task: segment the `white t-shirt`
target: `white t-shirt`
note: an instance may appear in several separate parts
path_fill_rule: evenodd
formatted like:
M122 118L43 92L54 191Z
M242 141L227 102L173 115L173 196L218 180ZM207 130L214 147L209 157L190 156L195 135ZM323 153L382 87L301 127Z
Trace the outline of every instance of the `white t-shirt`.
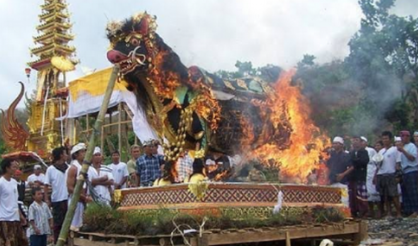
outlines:
M123 162L119 162L118 164L110 164L108 167L112 169L112 172L115 184L116 184L120 183L123 178L129 176L128 167L127 169L127 164ZM126 188L126 181L123 186L120 188Z
M108 168L110 167L102 166L99 170L99 174L97 171L93 166L90 166L88 172L88 178L90 182L94 179L95 179L106 176L108 177L108 180L113 180L112 169ZM94 187L95 195L99 196L102 201L108 204L111 200L111 196L108 187L109 186L97 185ZM90 194L90 189L89 192Z
M20 218L18 204L18 196L17 183L13 178L9 181L7 180L3 177L1 177L0 180L0 221L20 221Z
M379 169L377 174L379 175L384 174L394 174L396 171L396 163L401 162L401 157L400 153L397 148L398 147L393 146L388 149L384 148L379 151L379 155L380 154L384 157L381 165Z
M412 161L411 161L407 158L405 154L401 153L401 165L404 172L404 173L408 173L413 171L417 171L418 169L417 149L414 143L409 143L405 145L404 146L405 151L411 155L416 159Z
M40 173L38 177L36 174L32 174L28 177L27 182L30 183L28 182L35 183L33 182L38 181L44 183L45 183L45 175L42 173Z
M66 174L59 170L54 166L52 165L50 166L49 166L46 172L44 185L45 184L51 186L52 190L51 198L51 202L58 202L66 200L68 200L68 191L66 185Z

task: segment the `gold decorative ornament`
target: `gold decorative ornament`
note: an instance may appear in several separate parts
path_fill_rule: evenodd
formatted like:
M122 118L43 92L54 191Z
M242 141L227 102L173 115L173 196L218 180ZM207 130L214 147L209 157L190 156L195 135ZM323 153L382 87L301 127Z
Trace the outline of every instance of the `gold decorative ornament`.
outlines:
M239 86L244 89L247 90L248 90L248 88L244 80L240 79L237 79L236 81L238 85Z
M118 203L120 203L121 202L123 198L122 191L120 189L116 189L114 192L114 197L113 197L115 202Z
M51 59L51 63L54 67L63 72L73 71L75 68L73 62L66 58L62 56L55 56Z
M195 183L191 183L188 185L188 189L190 193L191 193L195 196L198 201L201 201L205 196L209 186L209 183L200 181L200 182Z

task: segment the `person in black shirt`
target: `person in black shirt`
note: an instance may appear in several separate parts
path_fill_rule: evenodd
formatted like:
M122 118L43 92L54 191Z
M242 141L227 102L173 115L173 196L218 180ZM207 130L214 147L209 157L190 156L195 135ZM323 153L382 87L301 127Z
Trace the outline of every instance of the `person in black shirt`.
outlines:
M349 155L344 150L344 140L340 137L336 136L338 137L335 137L332 144L333 148L333 149L329 158L326 164L329 170L329 176L328 174L329 182L330 184L341 183L345 184L347 183L347 179L346 178L340 179L342 180L337 180L337 176L340 174L345 172L349 166L349 160L350 162Z
M18 200L19 209L22 214L26 219L28 210L25 204L24 203L25 198L26 182L22 180L21 181L22 171L18 169L19 167L19 163L16 161L14 161L13 164L16 165L17 169L14 174L13 177L16 181L17 182Z
M349 201L351 213L353 217L359 217L361 218L367 216L368 212L368 201L366 184L367 170L367 166L369 162L369 156L367 150L362 146L360 137L356 136L352 138L352 142L353 150L349 152L350 160L350 166L339 178L347 176L349 181L348 189L349 191Z

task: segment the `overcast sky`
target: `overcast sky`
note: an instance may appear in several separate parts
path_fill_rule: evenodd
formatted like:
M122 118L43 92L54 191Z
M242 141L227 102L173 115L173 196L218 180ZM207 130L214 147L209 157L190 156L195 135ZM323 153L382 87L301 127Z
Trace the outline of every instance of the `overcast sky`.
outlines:
M347 43L352 35L358 30L362 14L356 0L265 0L259 1L247 0L133 0L68 0L73 26L72 33L77 36L72 44L77 48L77 57L81 62L76 71L68 75L69 81L83 75L81 67L100 69L110 66L106 58L108 43L105 37L105 27L108 21L123 19L137 12L146 11L157 16L158 32L168 45L176 51L187 66L196 65L210 71L223 70L233 70L236 60L250 61L256 66L262 66L269 63L288 68L293 66L306 54L314 54L319 62L325 62L345 57L348 53ZM36 71L32 72L30 84L28 84L24 71L27 62L36 59L30 57L29 49L34 47L32 37L38 35L35 28L39 22L38 17L43 0L0 0L0 108L5 109L17 95L20 88L16 81L24 81L30 91L36 87ZM394 12L400 15L409 15L418 16L418 5L415 0L398 0Z

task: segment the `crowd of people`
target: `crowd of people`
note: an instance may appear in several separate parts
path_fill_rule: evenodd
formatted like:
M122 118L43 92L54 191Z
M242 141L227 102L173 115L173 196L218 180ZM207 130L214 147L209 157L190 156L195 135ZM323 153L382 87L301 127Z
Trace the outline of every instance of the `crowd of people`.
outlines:
M0 194L0 245L13 246L19 245L44 246L48 240L57 242L68 206L73 198L77 181L81 179L85 181L70 229L76 231L83 225L83 215L86 205L93 201L107 206L111 205L114 191L129 187L140 187L161 186L184 182L191 183L206 180L221 180L225 177L231 177L231 169L240 161L213 150L204 158L195 158L185 150L177 161L165 161L164 156L158 153L159 143L156 139L143 142L142 147L133 144L130 149L131 159L126 163L122 162L120 153L116 151L111 152L111 163L104 166L104 157L99 147L94 148L91 164L86 175L80 175L87 148L84 143L75 144L71 149L59 147L52 151L52 161L43 175L41 165L34 165L34 172L25 181L21 180L22 173L19 169L19 162L4 158L1 163ZM349 205L353 216L363 218L370 216L375 217L384 217L392 214L397 217L404 216L418 217L418 166L417 147L411 140L418 144L418 132L414 132L414 140L408 131L401 131L398 137L394 137L391 132L385 130L372 148L365 137L355 136L351 138L350 150L346 151L344 138L338 136L333 139L333 148L327 162L330 185L347 185L349 193ZM28 208L24 205L26 188L31 188L33 201Z
M344 139L338 136L333 139L333 149L327 163L329 173L329 180L332 185L338 186L342 184L347 185L349 193L349 204L352 216L362 218L370 217L381 218L388 216L400 217L405 216L414 217L418 217L418 161L417 154L418 132L414 133L412 139L409 131L401 131L398 136L394 137L391 131L384 131L377 142L371 147L366 137L355 136L351 138L351 142L350 151L346 150Z
M197 182L207 179L218 180L227 173L232 162L231 158L220 153L213 153L205 159L192 158L187 151L182 152L178 161L165 161L164 156L158 153L158 148L160 144L157 140L144 141L142 152L140 146L136 145L131 146L131 159L126 163L122 162L119 151L112 151L111 156L111 163L104 166L104 157L99 147L94 148L91 164L85 176L80 175L87 148L84 143L75 144L70 150L65 147L55 148L51 154L52 160L44 175L41 165L34 165L33 172L25 181L21 180L22 173L19 169L19 162L9 159L4 159L1 163L0 194L0 245L13 246L24 246L29 244L33 246L47 246L48 239L56 244L69 205L74 195L76 184L80 177L84 177L85 181L75 212L70 229L76 231L83 225L83 215L86 205L93 201L107 206L111 205L113 194L115 190L131 187L138 187L161 186L177 183L188 182ZM33 203L29 207L25 206L25 192L27 188L31 189Z

